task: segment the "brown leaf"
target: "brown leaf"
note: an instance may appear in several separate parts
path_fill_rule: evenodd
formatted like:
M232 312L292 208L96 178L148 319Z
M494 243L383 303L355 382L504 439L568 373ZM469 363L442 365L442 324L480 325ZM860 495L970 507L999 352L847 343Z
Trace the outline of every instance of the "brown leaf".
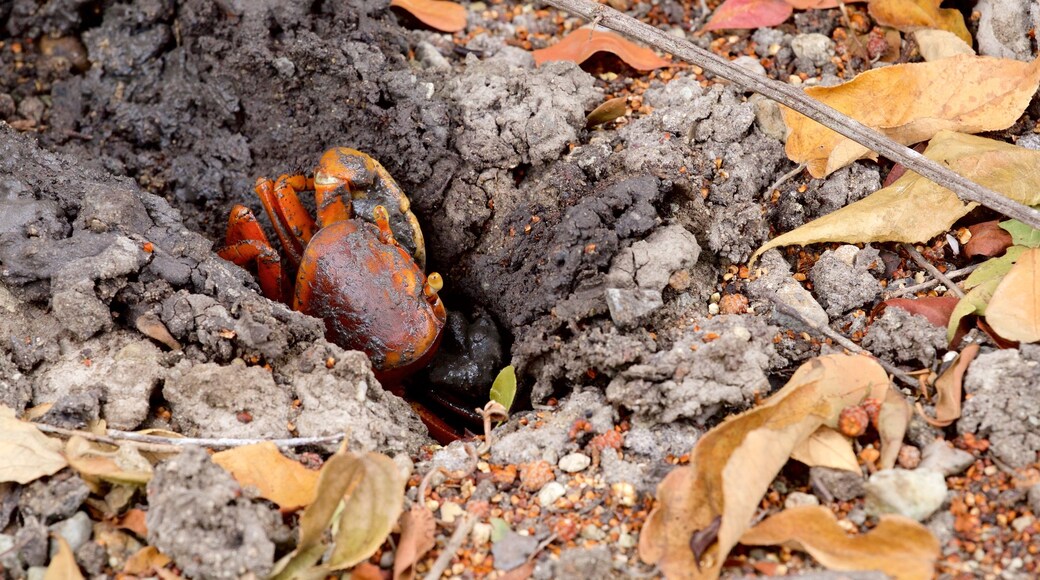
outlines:
M536 560L529 560L523 564L504 573L498 577L498 580L526 580L532 576L537 564Z
M994 220L967 226L972 236L964 246L965 257L970 258L977 256L993 257L1003 254L1012 244L1012 236L1004 229L999 226L999 221Z
M232 475L240 485L255 487L259 492L260 496L275 503L284 511L289 511L307 506L313 500L319 473L285 457L273 442L263 442L256 444L239 447L216 453L212 457L213 462L222 467Z
M914 31L920 29L938 29L947 31L952 33L970 46L972 39L965 24L963 16L957 9L943 9L939 7L943 0L870 0L868 7L869 13L879 24L892 27L904 32Z
M32 424L18 420L13 409L0 404L0 482L11 482L26 484L42 477L55 474L68 464L60 452L62 444L59 440L48 438Z
M961 404L963 384L963 377L969 365L978 353L980 348L978 344L970 344L961 351L955 363L945 370L935 382L937 397L935 408L936 416L933 418L924 413L922 406L918 402L917 409L924 420L935 427L946 427L961 416Z
M146 512L138 508L132 508L125 513L119 520L117 527L123 529L133 532L139 539L145 539L147 535Z
M880 469L890 469L895 466L902 443L913 414L913 409L903 395L895 389L886 389L884 399L878 414L877 428L881 445L879 463Z
M863 73L851 81L833 87L811 87L805 90L807 94L906 145L928 140L941 130L975 133L1008 128L1019 118L1040 84L1040 58L1031 63L1007 59L963 55L936 62L893 65ZM785 149L789 158L798 163L804 162L814 177L823 177L860 158L876 159L876 154L865 147L784 106L782 113L790 132Z
M895 298L886 300L883 304L884 306L900 308L914 315L923 316L932 324L945 329L949 322L951 314L959 300L956 296L933 297L927 296L913 299L903 298Z
M67 542L61 535L54 535L53 538L57 543L58 547L57 554L53 557L46 570L43 576L44 580L83 580L83 576L79 568L72 551Z
M432 512L424 505L414 504L410 510L402 515L400 524L401 533L394 561L394 580L410 580L415 577L415 566L426 553L435 546L436 523Z
M533 55L537 65L552 61L570 61L580 64L597 52L607 52L615 55L633 69L644 71L671 66L671 62L660 57L650 49L639 46L614 33L586 28L580 28L570 33L557 43L549 47L533 51Z
M710 31L722 29L751 29L774 26L782 23L790 17L793 11L791 4L782 0L726 0L715 9L710 19L704 27L703 31Z
M595 108L586 118L586 128L590 128L599 125L607 123L623 116L627 111L627 97L616 97L606 101Z
M883 241L922 242L944 232L957 220L976 207L974 203L964 204L950 191L912 172L908 172L893 184L849 205L775 238L756 251L752 258L773 247L796 244L802 245L821 242L865 243ZM972 180L1026 205L1040 205L1040 172L1035 170L1040 164L1040 152L997 141L960 133L942 131L933 137L925 152L925 156Z
M384 580L384 575L382 569L378 566L369 562L363 562L351 569L350 580Z
M440 0L390 0L390 6L400 8L406 11L423 23L435 29L445 32L457 32L463 30L467 23L466 8L455 2Z
M842 4L849 4L870 1L868 0L784 0L789 4L796 9L802 10L817 9L826 9L835 8Z
M819 429L792 450L791 458L812 467L826 467L850 471L859 472L860 468L850 439L834 429L824 426Z
M1040 248L1026 249L996 288L985 310L985 322L1000 336L1008 340L1028 343L1040 340Z
M163 567L172 562L171 558L161 553L158 549L153 546L147 546L142 548L128 558L123 569L123 573L139 577L144 577L152 575L152 571Z
M828 508L821 506L801 506L781 512L766 519L743 535L740 542L746 545L780 545L807 552L828 569L845 571L864 570L878 570L899 580L931 579L935 573L935 564L940 554L940 544L927 528L912 519L896 515L883 515L875 529L860 535L849 535L838 525L836 517Z
M669 578L716 578L727 555L749 525L770 483L785 463L794 448L822 425L835 427L842 408L859 403L867 397L882 399L891 388L887 374L875 360L864 356L829 355L810 360L798 369L785 387L767 399L761 406L726 420L701 438L692 451L690 465L673 470L659 485L657 491L658 504L650 514L640 536L639 553L643 560L658 567ZM696 561L691 546L694 534L711 527L715 519L721 517L717 541L704 549L704 556Z

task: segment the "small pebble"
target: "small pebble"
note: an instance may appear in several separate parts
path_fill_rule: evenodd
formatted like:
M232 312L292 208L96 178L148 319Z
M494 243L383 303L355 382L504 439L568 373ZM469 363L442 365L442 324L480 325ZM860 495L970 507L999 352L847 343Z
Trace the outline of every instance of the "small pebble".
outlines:
M479 522L475 523L471 532L471 540L475 546L482 546L487 544L490 540L492 531L492 526L488 523Z
M558 465L561 470L568 473L575 473L583 471L591 465L591 458L585 454L579 453L571 453L560 458Z
M986 467L985 467L983 471L983 473L987 476L991 476L996 474L998 470L998 468L994 465L990 465Z
M619 536L617 542L617 546L622 549L629 549L634 548L637 544L635 537L631 534L627 532L622 532Z
M70 518L51 525L49 528L52 532L64 538L73 552L77 550L88 541L92 533L93 525L89 517L85 512L79 511ZM57 552L57 542L51 542L51 556L53 557Z
M946 476L956 475L961 473L974 463L974 457L969 452L951 447L944 440L938 439L924 447L922 454L923 458L918 467L940 472Z
M554 504L559 499L565 495L566 491L565 486L560 483L555 481L551 481L543 486L538 493L538 503L544 507L548 507Z
M866 509L872 516L888 513L897 513L922 522L940 508L946 498L947 488L945 478L941 472L923 469L918 469L911 471L897 468L878 471L870 477L866 485Z
M456 518L464 513L464 509L460 505L449 501L442 504L440 511L440 519L450 524L454 522Z
M720 308L718 304L713 303L709 305L708 310L709 314L714 315L718 314L720 310Z
M635 506L637 495L635 488L631 483L625 482L618 482L611 485L611 490L619 504L628 507Z
M784 502L784 506L787 510L795 507L820 504L819 499L813 495L797 491L789 493Z
M598 526L594 524L588 524L583 527L580 533L581 537L587 539L595 541L600 541L606 538L606 533Z
M1021 533L1032 525L1035 521L1035 517L1031 515L1024 515L1016 518L1011 522L1012 527L1016 532Z
M921 461L921 453L920 449L914 446L905 444L901 446L897 459L899 466L905 469L914 469L920 465Z

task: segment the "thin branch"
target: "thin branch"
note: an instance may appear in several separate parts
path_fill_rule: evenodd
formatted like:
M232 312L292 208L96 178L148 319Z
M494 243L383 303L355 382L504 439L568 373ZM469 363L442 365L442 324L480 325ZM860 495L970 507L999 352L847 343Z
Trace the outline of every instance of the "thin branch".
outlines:
M189 446L219 449L236 447L266 442L272 443L281 448L292 448L313 445L321 445L337 443L343 439L343 434L319 437L277 439L209 438L186 438L165 437L108 429L106 435L99 435L86 431L66 429L41 423L33 423L40 431L66 437L79 436L88 440L113 445L130 444L143 450L164 452L177 451Z
M462 546L476 522L476 518L471 512L466 512L458 523L451 537L426 575L424 580L438 580L447 569L453 559Z
M771 195L773 191L778 189L778 188L789 180L798 175L805 169L806 165L803 163L783 175L765 190L766 196Z
M782 302L774 296L770 296L770 302L785 315L795 318L811 329L831 340L847 350L859 354L866 354L873 358L891 375L899 379L908 385L916 388L919 382L907 373L890 363L874 355L828 326L821 325L810 319L794 308L787 304Z
M690 62L713 74L726 79L784 105L810 118L952 191L964 202L975 202L1005 215L1022 221L1036 228L1040 228L1040 211L1025 206L968 179L881 134L836 110L814 99L798 88L748 71L691 43L592 0L546 0L548 4L589 20L596 19L599 24Z
M910 244L904 243L900 245L910 256L916 263L927 271L937 280L941 282L954 294L959 298L963 298L965 294L950 278L940 271Z
M885 295L888 298L893 298L915 293L921 291L927 290L939 284L940 280L932 279L919 284L897 289L891 293ZM949 272L946 276L950 279L953 279L965 276L976 270L982 263L977 264L973 264L963 268Z

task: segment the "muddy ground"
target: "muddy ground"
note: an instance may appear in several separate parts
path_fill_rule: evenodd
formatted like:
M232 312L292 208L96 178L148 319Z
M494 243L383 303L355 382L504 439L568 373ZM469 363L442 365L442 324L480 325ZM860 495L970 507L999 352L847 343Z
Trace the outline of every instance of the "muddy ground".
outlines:
M230 207L240 202L262 213L251 187L256 176L308 170L331 145L358 148L382 162L408 193L426 237L430 269L442 272L453 322L441 356L415 384L479 392L505 363L515 365L530 406L580 393L597 433L628 421L626 461L607 467L648 493L665 472L664 457L683 455L702 429L751 404L822 347L797 322L771 312L771 295L800 305L806 315L848 334L866 331L867 313L883 296L879 279L898 286L878 249L834 248L809 265L812 293L791 277L792 269L808 268L795 252L767 254L754 282L737 268L774 231L785 231L878 189L889 166L863 162L811 183L804 174L784 184L775 199L769 186L791 169L770 107L727 83L703 83L689 70L679 70L667 84L655 81L642 97L652 111L617 125L587 129L585 115L626 82L591 74L571 62L535 66L529 53L509 44L515 27L542 30L551 24L527 11L506 25L473 10L469 21L492 30L457 46L379 0L293 2L230 0L15 0L0 9L0 169L0 402L19 411L43 403L56 403L44 421L76 429L99 417L117 429L169 428L190 436L274 438L348 433L352 448L416 454L429 439L407 403L380 388L365 357L324 341L321 323L261 297L251 274L216 257ZM969 373L969 387L979 389L957 429L991 437L993 455L1015 468L1033 463L1040 443L1040 407L1025 392L1036 379L1035 351L985 353ZM941 334L920 319L888 312L865 334L873 351L910 367L930 366L945 352ZM778 43L770 75L834 75L827 62L793 52L792 34L833 31L837 11L813 11L782 30L764 29L747 36L763 49ZM531 436L513 422L493 456L500 462L557 459L562 435ZM1015 388L993 389L997 377L1015 377ZM3 565L11 573L41 562L25 560ZM659 10L684 13L680 3L663 1ZM918 425L918 445L936 434Z

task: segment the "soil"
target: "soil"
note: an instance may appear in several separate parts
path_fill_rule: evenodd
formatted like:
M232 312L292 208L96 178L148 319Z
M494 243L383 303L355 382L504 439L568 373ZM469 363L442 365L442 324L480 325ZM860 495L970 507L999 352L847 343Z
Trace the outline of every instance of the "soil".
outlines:
M14 0L0 9L0 158L0 402L19 412L53 402L43 421L75 430L102 419L119 430L162 428L197 437L279 438L347 433L350 449L408 454L425 469L451 458L434 450L410 404L382 389L364 355L326 342L322 323L262 297L251 274L217 257L230 207L238 202L263 215L252 186L257 176L310 171L323 151L335 145L356 148L379 160L405 189L425 234L429 269L443 274L451 323L440 356L413 382L481 397L502 365L515 365L526 409L499 430L491 464L557 463L566 453L589 451L573 425L586 420L588 437L624 431L624 447L597 458L596 482L631 485L646 506L656 484L705 429L763 397L801 362L832 347L769 306L773 295L864 344L886 359L913 367L937 364L946 345L936 330L890 308L868 331L866 313L914 268L885 268L879 249L842 246L766 253L757 273L740 266L773 232L786 231L877 190L891 165L860 162L817 182L802 174L778 187L770 186L791 169L772 109L741 89L688 68L641 74L612 62L535 64L529 53L579 22L510 2L469 8L470 28L456 37L428 30L381 0L254 1L246 0ZM195 451L165 462L149 487L148 540L192 577L225 577L267 572L288 538L268 511L235 494L233 482ZM948 431L985 466L1036 467L1040 420L1027 388L1035 382L1036 352L995 351L990 343L968 373L965 419ZM869 65L850 60L847 71L795 54L790 45L798 34L834 32L840 12L811 10L781 27L726 37L689 36L731 57L753 55L774 78L801 74L828 85ZM72 517L87 498L78 478L65 473L21 490L17 517L0 509L1 535L26 548L0 562L15 578L46 562L46 526ZM638 570L633 544L616 552L592 547L608 542L589 531L587 542L543 557L537 576L623 574ZM675 26L701 11L669 0L629 5L629 13ZM634 111L619 121L588 129L585 116L606 97L628 95ZM89 546L76 556L90 574L107 570ZM551 518L545 515L520 521L544 538ZM973 571L1008 568L999 554ZM975 555L959 544L951 553L969 562ZM1004 376L1016 377L1016 388L995 388ZM210 557L237 549L241 562ZM1028 513L1024 494L1011 508ZM807 489L805 474L788 474ZM26 499L51 492L53 501Z

